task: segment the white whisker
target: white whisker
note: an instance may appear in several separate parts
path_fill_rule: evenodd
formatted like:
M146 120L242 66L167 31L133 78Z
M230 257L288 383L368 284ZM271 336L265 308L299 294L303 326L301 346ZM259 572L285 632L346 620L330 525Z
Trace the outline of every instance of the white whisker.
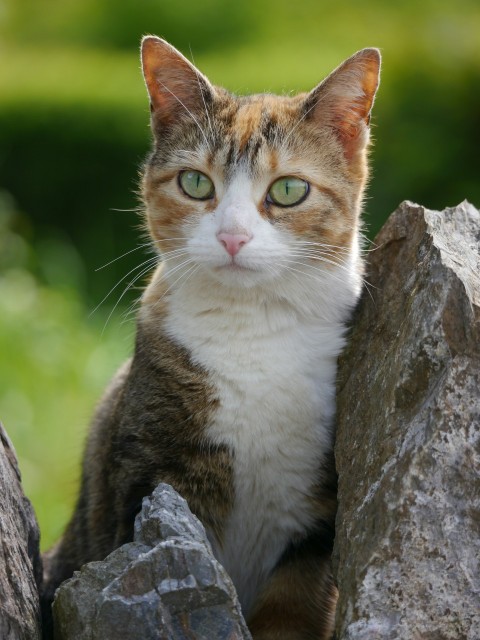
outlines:
M318 242L309 241L303 240L299 240L292 243L301 246L312 246L324 248L330 248L337 249L345 251L347 247L343 246L334 245Z
M347 261L342 258L337 251L333 250L324 250L320 251L310 250L303 250L301 251L294 251L289 253L289 255L303 256L308 257L321 257L325 256L334 259L338 260L338 264L347 264Z
M323 262L347 271L349 270L345 263L339 262L332 260L328 257L323 255L310 255L302 253L298 254L291 253L291 257L304 257L311 260L315 260Z
M193 275L200 269L200 265L198 263L192 271L191 269L189 274L183 282L181 283L180 287L183 287L185 284L190 278Z
M169 292L172 288L174 288L181 279L188 274L198 266L195 262L193 265L188 268L185 272L181 273L180 272L180 276L176 278L174 282L170 285L159 299L156 304L158 304ZM179 266L183 266L189 262L190 261L186 261ZM177 267L174 271L178 271Z
M183 267L188 264L193 262L192 258L190 257L183 261L179 264L170 269L166 268L165 271L165 277L169 277L174 274Z
M287 266L287 269L289 264L295 264L300 265L307 267L311 270L317 271L323 274L329 274L329 277L332 277L339 282L343 283L344 279L342 276L334 274L329 270L327 271L320 267L313 265L309 265L304 262L296 260L291 260L290 257L304 257L301 255L296 255L291 254L287 259L287 257L280 261L280 263ZM370 288L377 288L362 277L361 280L367 290L373 301L373 297L371 295ZM317 259L341 268L346 269L344 265L333 262L327 259L323 258L319 256ZM306 272L301 272L307 275L313 275ZM308 260L313 258L310 258L307 256Z
M280 263L286 268L312 277L318 281L324 280L326 275L331 279L335 280L343 284L344 279L340 276L324 269L314 266L306 264L303 262L292 260L286 260ZM293 269L292 264L293 264L303 267L309 271L300 271ZM322 278L318 277L321 275L324 277Z
M115 284L100 302L93 310L89 315L90 318L99 308L116 288L131 274L141 268L147 265L146 270L153 268L154 264L158 263L158 256L153 256L132 269Z
M183 249L178 249L165 252L161 251L160 254L162 261L166 261L173 258L180 257L184 255L188 255L189 251L185 248L181 248Z
M147 273L151 270L150 266L145 267L140 273L135 275L133 279L127 285L118 299L116 303L110 312L105 323L102 332L102 336L104 332L112 315L127 292L132 286L136 282Z
M130 322L131 318L136 312L140 302L141 302L141 296L140 296L134 300L130 305L127 310L124 311L122 315L122 320L121 325L125 324L128 322Z
M142 244L134 248L115 258L101 266L95 269L96 272L101 270L127 255L128 255L142 248L149 246L151 246L151 242L146 243Z

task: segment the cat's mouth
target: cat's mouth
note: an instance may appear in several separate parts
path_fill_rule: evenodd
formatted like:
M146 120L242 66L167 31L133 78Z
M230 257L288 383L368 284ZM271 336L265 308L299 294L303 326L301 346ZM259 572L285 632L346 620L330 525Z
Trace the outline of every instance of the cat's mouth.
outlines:
M249 288L260 284L270 280L275 276L275 270L272 268L267 268L263 265L249 260L231 260L222 264L213 265L209 265L209 270L214 279L227 286L238 287L245 287Z
M215 267L214 270L218 272L253 272L257 271L257 269L236 263L238 262L232 262L227 264Z

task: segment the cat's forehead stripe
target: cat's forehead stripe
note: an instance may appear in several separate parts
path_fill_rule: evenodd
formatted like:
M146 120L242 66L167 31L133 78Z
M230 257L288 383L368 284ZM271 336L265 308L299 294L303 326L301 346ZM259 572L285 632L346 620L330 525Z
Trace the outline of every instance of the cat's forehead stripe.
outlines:
M254 134L258 132L260 123L262 118L262 105L256 102L250 102L240 107L236 115L234 124L236 132L236 136L238 143L239 153L242 154Z
M252 97L238 99L236 109L228 112L223 113L229 116L224 120L225 136L227 140L226 167L228 174L239 162L246 163L253 169L260 151L265 145L270 146L277 140L279 131L278 120L279 98L275 96L263 95L250 96Z
M247 146L253 147L252 140L262 139L272 144L278 120L277 114L281 106L278 96L261 95L263 96L253 96L246 104L241 104L232 123L232 128L235 133L238 144L239 152L242 153Z

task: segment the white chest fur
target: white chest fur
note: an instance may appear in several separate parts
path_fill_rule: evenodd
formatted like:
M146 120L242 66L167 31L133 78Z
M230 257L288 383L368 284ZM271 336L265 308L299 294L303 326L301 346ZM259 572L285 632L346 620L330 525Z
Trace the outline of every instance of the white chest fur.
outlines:
M205 293L206 289L188 285L171 297L166 322L166 331L189 350L193 359L206 370L220 402L207 434L213 441L228 445L234 456L235 503L221 544L211 537L214 552L230 574L237 589L244 612L247 616L257 592L278 560L292 535L304 530L314 519L308 499L323 457L333 444L332 426L336 359L343 345L343 323L303 317L283 302L275 301L247 300L248 296L228 300Z

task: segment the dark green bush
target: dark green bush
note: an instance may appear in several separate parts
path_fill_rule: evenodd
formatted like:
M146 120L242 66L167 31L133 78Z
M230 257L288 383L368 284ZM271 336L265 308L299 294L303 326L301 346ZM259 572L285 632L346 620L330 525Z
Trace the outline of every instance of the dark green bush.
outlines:
M135 252L96 273L95 269L135 247L141 240L139 214L133 210L139 205L135 194L138 170L149 147L149 136L144 113L133 114L126 109L113 111L94 103L91 108L40 104L36 105L20 103L0 110L0 164L3 187L14 196L19 208L26 213L31 223L25 229L38 257L33 269L55 286L70 277L71 284L82 289L81 293L89 295L90 304L97 303L121 277L142 260ZM71 270L72 260L62 261L59 251L69 255L77 251L84 266L84 274L78 275L78 269ZM56 261L61 264L55 269L51 263Z
M367 210L371 215L371 235L377 231L388 214L405 198L435 209L442 209L468 199L480 207L480 181L478 177L478 149L480 141L480 67L472 65L460 67L449 73L446 69L409 64L389 71L387 60L384 80L376 107L374 135L376 140L372 155L373 176Z

